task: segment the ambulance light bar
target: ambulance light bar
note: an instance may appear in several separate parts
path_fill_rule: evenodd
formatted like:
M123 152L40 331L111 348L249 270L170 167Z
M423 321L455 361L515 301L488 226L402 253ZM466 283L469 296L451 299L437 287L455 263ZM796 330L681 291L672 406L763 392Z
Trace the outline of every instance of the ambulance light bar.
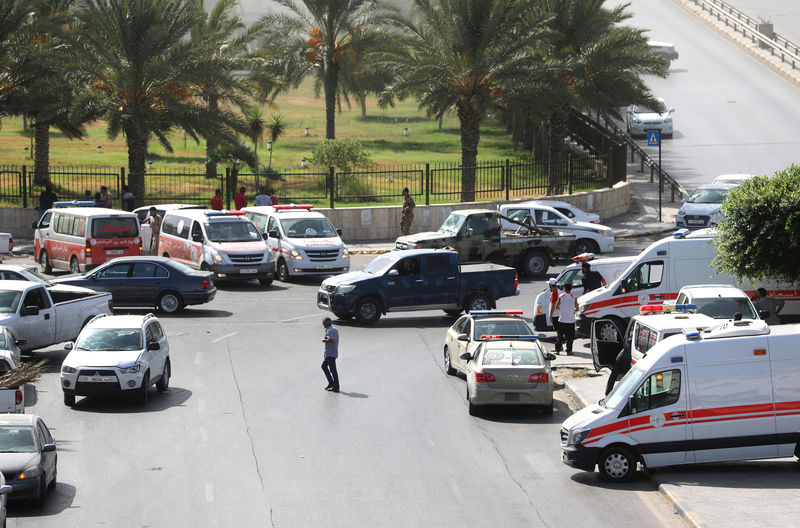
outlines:
M313 204L296 204L292 203L287 205L276 205L272 206L275 211L298 210L309 210L313 208Z
M208 217L227 216L245 216L246 213L243 211L235 211L221 210L219 211L207 211L203 214Z
M503 311L497 310L498 311L486 310L472 310L467 312L470 315L523 315L523 310L507 310Z
M661 313L686 312L697 309L696 304L664 304L662 305L645 305L640 307L640 314L644 315Z
M88 207L95 206L95 201L87 200L75 200L71 201L64 201L54 202L53 205L55 207L68 207L72 206L83 207Z
M572 257L571 261L578 262L589 261L595 258L595 254L593 253L583 253Z
M494 339L501 340L526 339L538 340L538 336L534 335L481 335L480 337L481 339L490 340Z

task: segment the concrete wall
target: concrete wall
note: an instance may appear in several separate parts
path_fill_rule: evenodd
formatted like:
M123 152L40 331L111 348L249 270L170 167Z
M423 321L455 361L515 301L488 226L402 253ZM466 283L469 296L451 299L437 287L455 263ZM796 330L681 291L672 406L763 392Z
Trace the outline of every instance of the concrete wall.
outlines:
M317 209L327 216L335 227L343 229L343 240L350 242L363 242L381 240L392 240L401 234L399 228L401 206L328 209ZM587 212L599 213L601 221L628 212L630 201L629 183L621 182L611 188L560 196L550 196L546 198L568 202ZM411 232L435 231L452 210L472 208L495 208L506 201L463 203L424 206L417 204ZM0 208L0 232L10 232L13 237L20 239L33 239L31 224L37 217L37 209L9 208ZM517 200L511 203L525 201Z

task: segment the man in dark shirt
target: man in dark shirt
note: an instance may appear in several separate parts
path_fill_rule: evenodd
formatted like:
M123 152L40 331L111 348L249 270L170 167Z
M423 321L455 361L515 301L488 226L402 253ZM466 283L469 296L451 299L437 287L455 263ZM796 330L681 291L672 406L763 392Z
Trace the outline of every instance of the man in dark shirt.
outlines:
M49 209L53 207L54 202L58 200L57 196L52 190L52 186L49 184L47 184L44 191L41 192L39 198L39 218Z
M581 282L584 289L584 294L606 285L606 282L599 272L591 270L590 264L584 261L582 264L583 277Z

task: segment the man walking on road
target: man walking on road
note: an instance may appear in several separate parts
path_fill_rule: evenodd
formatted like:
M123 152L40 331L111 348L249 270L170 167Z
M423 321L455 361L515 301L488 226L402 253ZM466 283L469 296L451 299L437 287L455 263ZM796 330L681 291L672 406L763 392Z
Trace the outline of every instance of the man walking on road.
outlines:
M559 315L559 319L558 324L562 332L565 347L566 355L572 355L572 347L575 334L575 313L578 309L576 298L571 293L572 285L569 281L564 284L564 293L561 294L556 304L556 311Z
M324 358L321 367L328 381L328 385L325 388L325 390L337 393L339 392L339 379L336 364L336 360L338 356L339 333L337 329L333 327L331 318L325 317L322 323L325 330L325 334L322 340L324 344Z
M403 202L401 212L401 221L400 226L403 235L411 235L411 225L413 221L415 204L413 198L410 194L409 190L407 187L402 190Z

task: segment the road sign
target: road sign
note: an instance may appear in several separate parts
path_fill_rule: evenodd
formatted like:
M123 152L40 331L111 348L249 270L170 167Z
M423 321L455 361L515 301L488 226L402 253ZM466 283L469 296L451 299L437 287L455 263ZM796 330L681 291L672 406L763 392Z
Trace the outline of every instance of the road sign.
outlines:
M660 146L660 130L647 130L647 146Z

